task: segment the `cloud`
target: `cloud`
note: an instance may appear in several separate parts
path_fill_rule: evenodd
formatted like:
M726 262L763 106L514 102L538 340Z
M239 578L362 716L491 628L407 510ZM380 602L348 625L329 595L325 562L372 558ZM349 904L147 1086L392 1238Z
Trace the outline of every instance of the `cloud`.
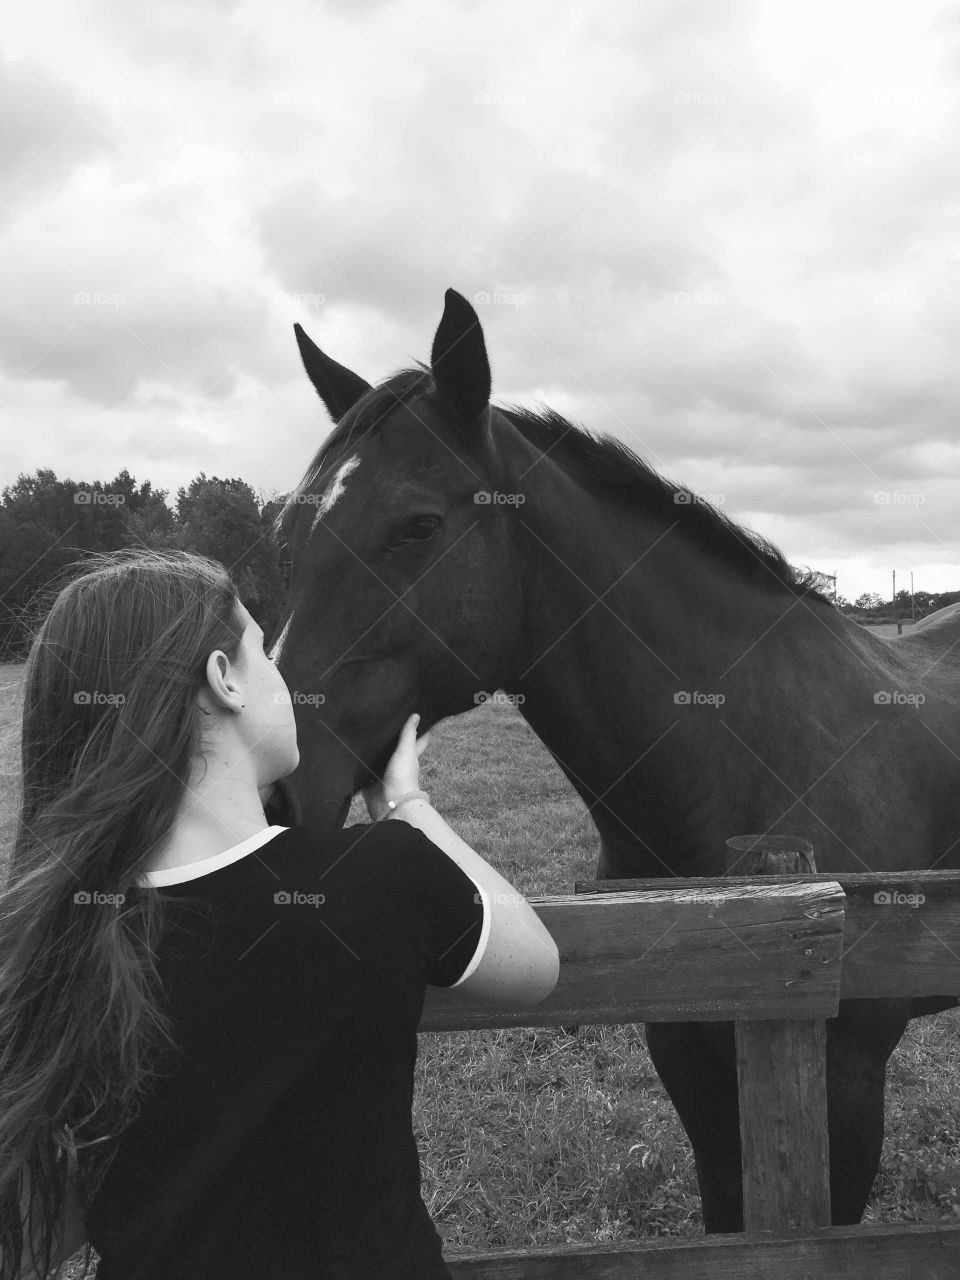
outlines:
M592 429L617 433L666 474L727 498L725 510L749 518L797 563L818 554L868 573L899 553L960 584L956 493L960 268L951 221L960 179L951 151L960 112L960 25L931 0L917 0L908 11L809 0L800 10L736 0L609 4L601 24L590 9L497 1L439 6L427 0L262 9L233 2L138 10L115 0L97 0L54 42L33 10L18 15L16 59L0 65L0 176L8 185L0 250L0 362L18 437L0 461L8 469L60 464L91 423L108 473L124 465L174 488L202 469L219 474L228 448L265 487L291 485L330 426L300 367L290 325L298 319L325 350L373 381L428 353L448 285L477 300L499 400L548 401ZM924 503L877 505L873 491L923 492Z
M25 61L12 61L0 54L0 227L11 222L34 202L55 189L77 166L111 150L105 115L95 104L78 101L74 89L41 66Z

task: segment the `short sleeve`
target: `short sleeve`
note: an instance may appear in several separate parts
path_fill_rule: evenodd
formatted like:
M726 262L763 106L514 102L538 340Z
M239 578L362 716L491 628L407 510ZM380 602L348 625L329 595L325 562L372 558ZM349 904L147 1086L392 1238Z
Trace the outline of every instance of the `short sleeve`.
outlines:
M458 864L411 824L398 823L408 829L411 855L416 859L418 896L424 905L425 927L432 963L426 979L431 986L456 987L470 976L480 964L489 937L491 904L488 893L460 868Z

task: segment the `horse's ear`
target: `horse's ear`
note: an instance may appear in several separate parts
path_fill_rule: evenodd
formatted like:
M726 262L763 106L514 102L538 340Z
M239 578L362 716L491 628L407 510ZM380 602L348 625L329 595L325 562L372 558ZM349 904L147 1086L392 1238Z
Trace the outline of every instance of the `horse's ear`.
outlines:
M451 288L446 290L444 311L434 339L431 358L433 376L439 393L466 419L480 419L488 406L491 388L491 374L480 321L474 309L463 296Z
M324 403L334 422L339 422L344 415L371 386L361 377L324 354L309 337L299 324L295 323L294 328L303 364L308 376Z

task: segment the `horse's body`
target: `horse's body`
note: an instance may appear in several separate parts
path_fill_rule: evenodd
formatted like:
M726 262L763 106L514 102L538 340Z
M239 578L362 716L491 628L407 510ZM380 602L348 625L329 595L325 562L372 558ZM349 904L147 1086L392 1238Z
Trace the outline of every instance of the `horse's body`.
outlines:
M725 838L754 831L800 835L813 844L818 871L850 872L957 867L960 857L960 604L939 611L900 640L879 639L849 620L793 573L777 551L662 479L612 441L596 441L556 416L489 408L490 377L479 320L452 290L434 344L432 370L406 371L373 390L298 334L307 372L338 424L285 509L282 522L293 559L287 615L273 652L297 703L301 764L286 788L287 817L329 825L342 823L353 792L382 769L407 714L421 712L421 728L474 707L476 692L500 688L523 696L521 711L586 802L601 837L597 878L725 874ZM884 1067L910 1016L933 1005L887 1000L846 1002L828 1026L828 1093L833 1221L859 1221L878 1165L882 1141ZM651 1056L694 1145L707 1230L742 1229L740 1146L731 1023L648 1026Z

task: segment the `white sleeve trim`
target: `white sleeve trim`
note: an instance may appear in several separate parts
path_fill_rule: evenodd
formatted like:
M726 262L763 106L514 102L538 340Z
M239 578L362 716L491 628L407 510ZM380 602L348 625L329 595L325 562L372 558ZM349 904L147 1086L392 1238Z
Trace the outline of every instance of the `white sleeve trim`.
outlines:
M491 906L489 896L482 886L471 876L464 872L474 884L479 894L483 909L483 917L480 938L473 956L460 978L449 989L457 987L474 973L484 955L491 930Z

